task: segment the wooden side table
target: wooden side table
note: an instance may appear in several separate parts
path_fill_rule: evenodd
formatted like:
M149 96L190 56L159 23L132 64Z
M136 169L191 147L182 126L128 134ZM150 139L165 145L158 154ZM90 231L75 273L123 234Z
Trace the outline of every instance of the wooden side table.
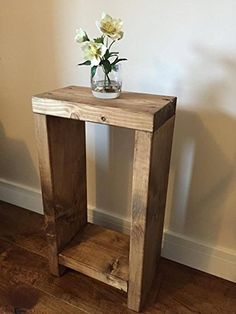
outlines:
M120 98L113 100L103 100L94 98L89 88L71 86L35 96L32 99L37 138L37 142L47 238L49 245L49 263L51 273L58 276L62 274L65 267L73 269L124 291L128 292L128 307L136 311L141 311L156 272L161 250L161 246L171 150L175 116L176 98L145 94L123 92ZM86 160L85 145L85 121L128 128L135 130L135 140L133 170L131 224L130 236L119 233L87 222Z

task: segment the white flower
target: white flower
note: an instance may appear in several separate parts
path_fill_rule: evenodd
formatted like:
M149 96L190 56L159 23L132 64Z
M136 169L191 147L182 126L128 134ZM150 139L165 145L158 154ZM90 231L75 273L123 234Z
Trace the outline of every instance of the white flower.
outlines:
M122 29L123 23L121 19L113 19L110 15L103 13L102 16L101 21L96 23L101 32L114 40L120 40L123 36L124 33L123 33Z
M91 61L91 64L92 66L97 65L100 63L101 59L105 53L107 48L106 47L105 45L101 43L89 42L85 42L82 46L83 56L84 54L84 59L87 60Z
M85 31L81 28L80 29L76 29L76 34L74 40L78 43L82 43L88 41L89 41L89 39Z

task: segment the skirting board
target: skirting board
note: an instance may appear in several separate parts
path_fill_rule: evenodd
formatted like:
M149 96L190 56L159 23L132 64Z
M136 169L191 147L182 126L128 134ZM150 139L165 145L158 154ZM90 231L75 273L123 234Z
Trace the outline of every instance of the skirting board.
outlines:
M25 208L38 213L43 214L43 205L42 200L41 191L24 185L5 180L0 178L0 200L16 205L20 207Z
M215 247L184 235L175 233L169 230L165 230L163 241L162 256L169 259L191 267L231 281L236 282L236 251L230 251L224 248ZM0 200L28 209L41 214L43 213L43 209L41 194L40 190L34 189L23 185L0 179ZM109 213L98 209L88 209L88 217L89 221L102 225L109 228L129 234L130 222L122 217L110 215Z

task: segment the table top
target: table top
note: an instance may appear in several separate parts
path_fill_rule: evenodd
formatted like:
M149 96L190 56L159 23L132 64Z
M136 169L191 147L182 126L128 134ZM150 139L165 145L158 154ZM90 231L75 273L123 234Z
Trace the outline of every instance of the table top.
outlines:
M111 125L152 132L159 128L164 123L175 114L176 104L176 97L168 96L162 96L150 94L129 92L122 92L119 98L110 100L98 99L93 96L89 87L69 86L67 87L43 93L32 97L32 102L33 112L41 114L81 120L84 121Z

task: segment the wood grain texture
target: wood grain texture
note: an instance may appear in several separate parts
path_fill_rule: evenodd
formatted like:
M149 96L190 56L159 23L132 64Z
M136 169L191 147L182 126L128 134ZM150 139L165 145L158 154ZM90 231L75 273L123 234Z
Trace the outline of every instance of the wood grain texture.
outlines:
M127 292L128 273L129 269L128 267L129 245L129 236L92 224L88 224L59 255L59 262L63 265L80 272L93 278L101 281L126 292Z
M70 86L61 89L35 96L32 100L36 126L41 179L46 223L46 229L49 246L49 260L51 273L59 275L62 270L61 265L74 269L124 291L128 290L128 306L132 309L138 311L142 308L151 284L160 250L163 225L173 126L169 121L174 121L176 98L171 97L137 93L122 93L120 98L111 101L97 99L92 96L89 88ZM85 141L85 121L94 122L135 129L135 142L134 167L132 197L132 219L129 262L128 267L128 238L112 231L87 224L86 172Z
M26 284L12 282L12 280L6 279L1 276L0 279L0 313L3 314L12 314L10 313L25 314L35 313L42 314L56 314L60 313L67 314L79 314L86 313L78 308L73 306L46 293L36 288Z
M89 88L73 86L68 87L37 95L32 98L33 110L36 113L85 121L111 125L146 131L153 132L155 127L160 126L168 119L175 114L176 98L168 96L161 96L148 94L125 92L124 91L118 99L110 100L104 100L93 97Z
M48 304L51 300L57 302L55 314L64 312L57 309L65 303L69 305L80 313L80 312L104 314L108 314L132 313L126 309L126 299L125 294L118 290L102 283L94 280L77 272L69 271L65 273L62 277L56 277L51 275L48 271L48 263L47 259L16 246L0 240L0 283L2 278L8 281L9 289L8 288L6 298L12 290L12 286L28 286L43 292L49 296ZM39 298L34 306L32 310L36 307L40 308L41 304L44 300ZM5 302L5 305L12 304ZM2 304L0 302L0 310Z
M129 274L128 305L130 309L137 311L141 310L143 289L143 276L145 275L144 264L145 243L145 239L147 216L148 195L149 181L149 176L151 157L152 134L147 132L140 131L136 131L135 134L134 159L133 166L132 198L131 209L132 207L131 216L130 247L129 264L130 265Z
M26 313L67 313L66 310L71 309L71 314L75 308L78 313L83 312L101 314L130 314L134 312L126 308L126 294L116 289L92 279L77 272L69 271L63 276L58 278L50 275L48 271L48 260L37 253L35 249L45 247L46 243L44 236L42 215L40 215L0 201L0 239L5 239L0 241L0 313L7 314L13 313L16 297L12 298L20 288L21 296L27 287L27 297L30 296L31 304L25 303L25 299L20 298L28 308ZM196 313L207 314L211 313L218 314L236 314L236 284L190 268L186 266L161 258L159 263L158 272L154 279L152 288L143 313L148 314L173 313L189 314ZM27 230L33 231L28 236L27 247L25 241L20 240L27 238ZM35 289L39 293L39 297L35 299ZM34 226L36 234L33 233Z
M48 271L48 262L45 258L20 248L13 245L6 244L0 240L0 262L1 278L8 280L9 285L14 284L16 286L27 285L44 292L52 299L56 299L59 307L64 302L73 307L80 313L79 310L89 313L107 314L110 313L118 314L123 313L132 313L126 310L126 295L119 290L92 279L77 272L69 271L65 273L62 277L52 277ZM55 312L56 314L61 312Z
M0 201L0 239L6 242L13 243L25 249L38 254L45 257L48 255L48 247L46 241L45 229L44 222L44 217L36 213L28 211L10 204L4 203Z
M60 271L58 263L58 254L64 247L77 233L87 222L87 204L86 181L86 167L85 144L85 127L84 122L36 114L35 115L36 137L38 150L40 174L41 180L46 228L46 232L49 245L49 257L50 269L53 274L59 275Z
M136 131L135 140L135 147L133 173L132 200L132 222L130 240L130 255L129 262L131 266L129 272L128 307L136 311L140 311L143 307L155 275L157 264L160 256L162 239L165 208L169 171L170 160L174 125L174 116L153 134L145 132Z
M173 98L171 98L171 102L170 102L160 109L160 111L156 112L154 118L154 126L153 130L154 132L159 129L162 125L172 117L175 116L176 110L176 106L177 98L175 97ZM165 99L169 99L168 97Z

